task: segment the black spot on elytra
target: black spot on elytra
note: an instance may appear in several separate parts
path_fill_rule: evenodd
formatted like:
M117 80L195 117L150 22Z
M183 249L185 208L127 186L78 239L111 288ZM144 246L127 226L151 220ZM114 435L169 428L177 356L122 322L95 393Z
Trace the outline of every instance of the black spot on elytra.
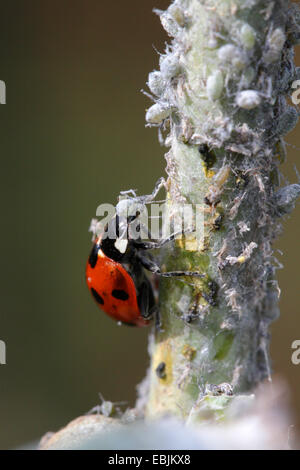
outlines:
M112 292L112 296L119 300L121 300L126 301L129 297L128 293L126 291L122 290L113 290Z
M96 266L96 265L98 257L98 252L100 248L98 244L96 243L95 243L89 257L88 261L92 269L93 268Z
M100 294L98 294L98 293L95 289L91 288L91 292L93 296L97 303L100 303L98 304L103 305L104 303L104 301Z

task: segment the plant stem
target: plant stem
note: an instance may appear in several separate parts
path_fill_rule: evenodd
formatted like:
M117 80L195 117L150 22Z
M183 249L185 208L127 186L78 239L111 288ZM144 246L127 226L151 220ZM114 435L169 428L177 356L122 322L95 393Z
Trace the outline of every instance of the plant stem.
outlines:
M276 261L272 249L272 243L280 229L279 217L291 210L300 191L298 184L279 189L280 181L279 166L285 156L283 136L295 126L298 118L296 110L286 104L285 97L295 76L292 45L298 41L298 26L295 19L299 12L288 1L236 0L175 0L166 12L158 12L163 26L174 39L160 59L160 71L150 73L148 85L154 96L155 103L147 112L146 118L149 124L159 126L168 132L163 142L170 148L166 155L168 179L168 201L171 220L175 220L178 203L201 205L205 226L204 242L199 247L191 240L188 246L179 241L164 256L165 270L201 271L205 278L162 279L160 283L160 299L161 331L151 338L150 350L151 360L146 416L151 417L169 413L187 417L198 399L205 396L208 384L230 383L235 393L250 392L257 383L270 376L268 348L268 326L278 315L278 287L275 278Z

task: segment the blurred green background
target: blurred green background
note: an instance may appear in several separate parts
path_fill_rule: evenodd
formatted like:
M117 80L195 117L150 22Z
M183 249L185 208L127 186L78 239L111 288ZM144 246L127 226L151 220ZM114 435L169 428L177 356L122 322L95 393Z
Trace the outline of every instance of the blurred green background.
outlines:
M90 247L91 234L87 231L97 206L104 201L114 203L120 190L138 188L140 194L150 192L155 182L164 172L164 149L158 145L156 130L144 128L144 112L150 101L139 91L145 86L148 72L157 67L158 59L154 47L162 51L167 37L160 25L158 17L151 13L152 7L165 8L169 0L139 0L107 2L92 0L11 0L1 3L0 28L0 78L7 84L7 104L0 106L1 124L1 196L2 244L0 338L7 343L7 365L0 366L0 448L13 447L38 438L46 432L57 429L98 403L98 390L109 400L128 400L129 405L134 403L136 384L143 378L147 364L147 330L119 327L97 309L85 285L84 270ZM282 292L281 301L282 316L272 327L272 358L275 373L286 378L290 386L295 413L293 423L300 422L300 367L291 364L291 342L300 338L299 251L300 207L285 224L284 234L275 246L284 252L277 255L286 268L278 272ZM292 183L296 181L294 169L300 151L289 146L289 162L284 165L284 171ZM300 148L300 125L288 138L288 142Z

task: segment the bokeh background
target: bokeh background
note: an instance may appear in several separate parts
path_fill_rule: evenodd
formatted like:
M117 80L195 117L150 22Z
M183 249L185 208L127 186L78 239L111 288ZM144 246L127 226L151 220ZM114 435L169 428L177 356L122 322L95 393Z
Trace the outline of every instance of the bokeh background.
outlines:
M150 101L139 91L145 87L148 72L156 67L158 59L155 49L162 51L167 38L156 15L151 13L152 7L165 8L169 0L138 0L106 2L95 0L2 0L0 20L0 78L7 84L7 104L0 106L1 128L1 255L2 259L1 282L0 338L7 343L7 365L0 366L0 449L11 448L37 439L49 430L55 430L99 403L98 390L109 400L127 400L132 406L135 398L135 386L143 378L147 364L147 329L134 329L118 326L96 308L85 285L84 278L85 262L90 249L91 234L87 231L97 206L104 201L114 203L120 190L138 188L141 194L150 192L155 182L164 172L164 149L158 145L156 130L144 128L144 112ZM284 234L275 246L284 253L277 256L285 268L278 272L281 289L281 317L272 327L272 358L275 374L285 377L290 387L294 411L293 424L300 423L300 367L291 363L291 342L300 338L299 252L300 211L299 206L285 223ZM300 143L300 125L288 138L289 159L282 169L292 183L297 181L294 168L298 159Z

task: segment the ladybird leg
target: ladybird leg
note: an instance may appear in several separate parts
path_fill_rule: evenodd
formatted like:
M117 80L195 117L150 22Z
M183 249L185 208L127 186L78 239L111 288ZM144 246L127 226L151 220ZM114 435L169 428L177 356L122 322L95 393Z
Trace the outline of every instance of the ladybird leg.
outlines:
M149 291L148 286L144 283L140 286L138 298L138 303L140 310L141 316L146 319L150 316L149 307Z
M144 242L139 239L137 240L132 240L133 243L136 248L145 250L152 249L158 249L162 247L166 244L174 240L177 236L192 233L194 230L193 226L183 232L182 231L178 231L174 233L165 239L157 241L154 241ZM150 232L148 230L148 238L151 240L152 237Z
M155 313L155 329L158 333L165 331L160 327L162 326L160 313L158 308L156 308Z
M137 252L137 256L140 261L142 266L149 271L153 273L158 274L160 271L160 269L158 265L153 261L147 257L143 256L141 253Z
M162 272L156 273L159 275L163 277L178 277L187 276L204 278L206 275L202 273L195 271L171 271L169 272Z
M138 240L132 240L134 246L138 249L146 250L151 249L158 249L162 247L166 244L174 240L178 235L182 235L182 231L174 233L167 238L166 239L155 242L153 241L145 242ZM151 238L151 236L148 237Z
M177 271L161 272L160 268L153 260L149 259L138 253L138 257L143 267L153 273L163 277L176 277L191 276L203 278L207 275L204 274L196 271Z
M153 293L151 284L150 283L147 278L147 280L143 281L140 287L139 286L138 299L137 297L139 307L140 309L141 316L146 319L149 319L152 315L155 308L156 307Z

